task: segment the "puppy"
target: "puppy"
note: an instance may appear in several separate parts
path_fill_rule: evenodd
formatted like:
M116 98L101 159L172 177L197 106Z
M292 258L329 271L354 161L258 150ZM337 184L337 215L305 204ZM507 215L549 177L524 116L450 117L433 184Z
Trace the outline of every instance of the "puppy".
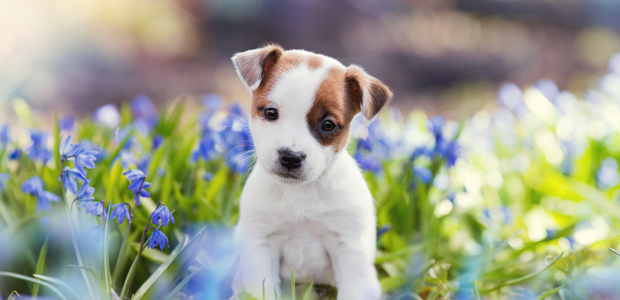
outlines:
M266 299L274 299L274 288L280 295L280 284L290 283L293 269L296 282L327 284L337 287L339 300L372 300L380 298L381 290L373 263L376 250L376 215L372 196L356 162L346 151L352 117L361 112L364 122L368 122L392 99L392 92L381 82L356 65L345 66L333 58L301 50L283 50L279 45L268 45L264 47L235 54L232 59L236 72L252 95L250 127L256 149L256 163L244 187L240 201L240 219L233 235L238 248L239 262L233 283L235 294L245 290L255 297L262 297L264 285Z

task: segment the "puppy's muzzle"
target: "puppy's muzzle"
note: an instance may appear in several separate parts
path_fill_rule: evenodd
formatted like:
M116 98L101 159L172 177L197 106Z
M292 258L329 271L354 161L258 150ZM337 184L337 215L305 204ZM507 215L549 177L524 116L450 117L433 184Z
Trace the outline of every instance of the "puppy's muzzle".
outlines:
M301 153L297 153L290 150L290 149L285 148L283 149L279 149L278 151L280 164L289 171L297 169L301 167L306 156L305 154Z

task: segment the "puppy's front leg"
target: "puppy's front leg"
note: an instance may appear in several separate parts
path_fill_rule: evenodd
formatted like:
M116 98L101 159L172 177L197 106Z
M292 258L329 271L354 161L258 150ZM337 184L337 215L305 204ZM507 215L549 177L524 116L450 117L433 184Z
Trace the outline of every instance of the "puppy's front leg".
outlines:
M374 257L370 257L368 253L354 247L342 244L330 252L330 257L332 261L338 293L337 300L379 300L381 296L381 289L373 262Z
M240 255L239 268L234 289L236 294L243 291L251 293L253 297L262 299L263 287L263 279L264 281L265 299L274 299L274 286L279 295L280 293L279 263L277 250L270 248L268 242L264 241L246 241L246 243L242 248Z

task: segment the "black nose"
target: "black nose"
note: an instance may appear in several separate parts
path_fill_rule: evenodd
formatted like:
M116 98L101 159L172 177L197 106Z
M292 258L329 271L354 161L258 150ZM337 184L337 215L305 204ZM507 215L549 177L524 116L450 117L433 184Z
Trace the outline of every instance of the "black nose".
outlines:
M288 149L284 149L282 150L278 150L279 158L281 165L284 167L289 171L301 167L302 163L306 156L305 154L292 152L292 151Z

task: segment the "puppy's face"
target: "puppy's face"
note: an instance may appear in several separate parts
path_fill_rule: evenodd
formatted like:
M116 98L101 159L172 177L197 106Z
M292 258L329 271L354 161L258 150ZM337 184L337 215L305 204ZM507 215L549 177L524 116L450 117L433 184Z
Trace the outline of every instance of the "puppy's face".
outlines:
M278 46L270 45L265 47L236 54L232 59L238 74L252 94L252 105L250 126L259 162L266 172L278 180L290 183L298 183L316 180L328 167L339 153L344 150L348 140L350 123L353 117L361 111L368 122L390 99L392 94L386 86L354 65L346 67L332 58L300 50L285 51Z

